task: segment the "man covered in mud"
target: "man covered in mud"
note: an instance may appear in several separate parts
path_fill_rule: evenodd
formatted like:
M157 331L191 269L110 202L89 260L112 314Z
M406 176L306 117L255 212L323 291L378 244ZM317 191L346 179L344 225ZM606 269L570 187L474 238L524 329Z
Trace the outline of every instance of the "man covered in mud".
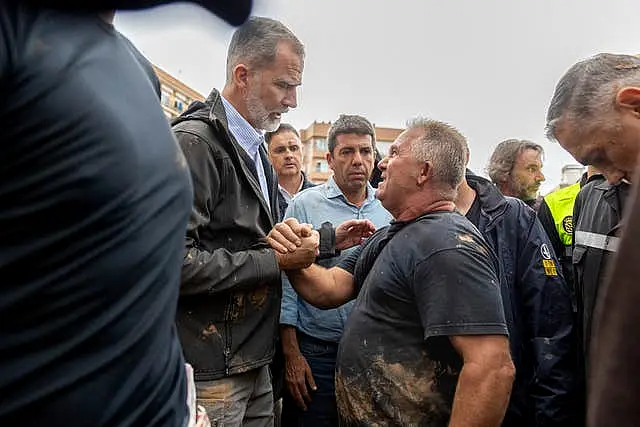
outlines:
M437 121L416 118L393 144L386 158L379 164L382 179L376 195L396 220L388 227L380 230L336 267L327 270L317 265L287 273L298 294L310 303L323 308L337 307L356 297L356 303L345 329L338 353L336 377L336 392L342 425L483 427L500 426L509 398L514 375L497 275L497 260L477 229L455 209L456 190L465 172L466 140L455 128ZM287 229L287 224L278 224L278 228ZM279 243L269 240L275 249Z

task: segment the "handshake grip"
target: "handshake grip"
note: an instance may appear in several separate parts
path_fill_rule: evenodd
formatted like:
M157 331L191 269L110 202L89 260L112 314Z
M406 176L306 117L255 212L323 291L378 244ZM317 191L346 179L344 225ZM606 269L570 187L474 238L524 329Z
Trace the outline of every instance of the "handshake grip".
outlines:
M331 222L324 222L318 230L313 230L310 224L301 224L294 218L289 218L284 221L275 225L266 238L267 242L274 250L281 270L295 270L309 267L317 259L323 259L339 256L341 251L361 244L363 240L372 235L375 230L374 224L369 220L346 220L335 229Z
M318 234L315 230L313 236L301 238L301 244L296 249L285 254L276 251L276 256L280 269L284 271L291 270L296 270L306 268L313 264L318 253Z

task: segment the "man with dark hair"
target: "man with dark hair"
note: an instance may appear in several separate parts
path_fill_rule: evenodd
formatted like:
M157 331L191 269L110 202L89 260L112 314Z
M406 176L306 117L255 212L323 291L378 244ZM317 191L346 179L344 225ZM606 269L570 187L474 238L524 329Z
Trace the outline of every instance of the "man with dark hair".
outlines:
M532 208L536 209L539 202L537 196L540 185L545 179L542 170L542 162L543 150L541 146L531 141L514 139L509 139L498 144L491 157L487 169L488 174L492 181L504 195L519 198Z
M300 296L317 307L332 308L357 298L340 343L336 373L336 392L342 426L388 425L471 426L497 427L501 424L508 402L514 375L496 269L497 261L490 248L474 226L455 210L454 198L464 173L467 150L464 137L451 126L434 120L417 119L398 137L381 163L382 180L375 194L396 220L389 226L379 230L337 266L329 269L314 264L305 269L288 271L288 276ZM279 224L277 228L287 230L288 224Z
M549 139L557 141L582 164L595 166L609 182L594 182L586 185L577 196L574 212L574 239L573 260L576 273L576 285L583 354L586 362L589 417L589 425L596 427L611 425L626 427L637 425L640 414L635 397L640 386L637 358L640 347L637 337L638 271L637 217L632 215L625 220L622 215L628 196L632 191L631 183L640 151L640 59L632 56L605 53L597 55L574 64L557 83L547 114L547 135ZM600 324L594 318L599 312L601 317ZM637 205L629 213L637 214Z
M189 418L185 367L174 324L185 231L191 202L191 187L186 162L172 135L159 102L159 85L150 63L111 25L115 7L131 5L124 1L85 2L78 11L79 2L0 1L0 158L2 163L0 185L0 319L0 426L140 426L185 427ZM243 21L251 9L247 7L233 21ZM148 7L159 2L143 2Z
M334 385L336 356L344 325L354 304L348 303L333 310L320 310L300 299L285 277L280 319L282 344L286 363L286 383L288 390L283 399L283 426L335 426L338 422ZM339 224L354 218L371 221L373 227L387 226L392 218L375 197L375 190L367 183L373 169L375 138L372 125L366 118L355 115L341 115L330 127L328 133L329 145L333 150L327 153L328 164L334 174L327 182L301 193L292 200L284 217L294 218L301 223L310 224L319 229L328 223ZM324 267L333 267L353 250L345 250L339 256L318 262Z
M265 133L265 139L268 146L269 159L275 170L278 180L279 189L278 196L278 201L281 220L293 196L300 191L315 186L312 182L308 180L302 168L303 156L303 148L298 131L292 125L282 122L277 130Z

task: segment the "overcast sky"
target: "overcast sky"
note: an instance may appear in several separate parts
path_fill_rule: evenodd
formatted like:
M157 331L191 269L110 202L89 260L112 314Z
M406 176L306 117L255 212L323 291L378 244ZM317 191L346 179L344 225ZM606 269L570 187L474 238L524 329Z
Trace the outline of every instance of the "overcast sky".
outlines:
M557 80L574 62L598 52L639 53L638 20L640 5L637 0L410 0L262 0L255 3L254 14L278 19L290 27L306 45L307 55L298 108L283 118L297 127L306 127L314 120L331 121L341 113L363 114L378 126L402 127L407 118L420 115L446 121L458 127L469 140L471 151L471 168L484 175L487 160L496 144L506 138L525 138L541 143L547 152L544 168L547 180L541 191L546 192L559 183L561 166L576 162L559 147L543 138L546 109ZM195 6L179 4L142 12L117 13L115 25L154 63L206 96L213 87L223 86L226 51L233 29Z

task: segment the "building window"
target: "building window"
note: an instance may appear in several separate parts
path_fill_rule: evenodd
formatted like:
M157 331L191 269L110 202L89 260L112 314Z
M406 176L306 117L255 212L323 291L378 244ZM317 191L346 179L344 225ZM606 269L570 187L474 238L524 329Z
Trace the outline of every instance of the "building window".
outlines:
M388 142L376 141L376 147L377 149L380 153L383 158L386 157L389 151L390 145L391 147L392 142Z
M177 111L181 113L183 111L184 107L184 102L178 99L176 99L174 103L174 106Z
M315 172L326 173L329 171L328 164L326 160L320 160L322 161L317 161L315 167Z
M161 93L161 104L167 106L171 105L170 104L170 93L164 90L162 90Z
M327 140L324 138L317 138L319 139L315 139L315 142L314 147L316 151L328 151L328 147Z

